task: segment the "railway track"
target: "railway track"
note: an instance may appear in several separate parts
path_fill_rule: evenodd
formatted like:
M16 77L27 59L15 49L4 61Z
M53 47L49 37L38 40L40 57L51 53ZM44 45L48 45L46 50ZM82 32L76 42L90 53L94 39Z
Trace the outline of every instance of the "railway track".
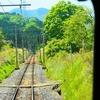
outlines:
M21 77L20 78L18 83L16 87L13 95L11 100L19 100L20 99L25 100L23 99L28 100L34 100L34 99L33 95L34 97L33 93L34 94L33 90L34 92L33 81L34 67L33 63L34 65L33 61L34 63L34 55L32 55L29 60L25 68ZM31 90L28 86L28 88L25 86L30 85L31 86ZM20 85L24 85L24 87L22 88L20 88Z
M15 70L15 73L11 75L12 76L8 78L8 83L2 84L4 85L0 84L0 100L34 100L34 88L33 84L34 80L34 62L35 58L34 57L36 56L32 55L31 55L28 60L24 63L23 63L21 68L19 70Z
M7 82L2 84L0 84L0 100L62 100L56 92L55 94L53 90L52 92L52 86L56 83L52 83L48 81L45 77L44 71L46 70L43 70L41 65L37 65L39 64L35 63L37 61L36 56L37 55L31 55L33 56L30 56L28 60L24 63L22 65L19 70L15 70L13 74L12 73L11 77L7 78Z
M19 99L26 100L32 100L34 99L33 95L34 97L34 93L33 90L34 92L33 81L34 67L33 63L34 65L33 61L34 63L33 59L34 61L34 56L32 55L29 60L26 64L26 66L21 77L20 77L17 87L16 87L13 95L11 100L21 100ZM29 85L30 83L31 89L28 87L27 89L27 85ZM24 87L22 88L20 88L20 85L24 85Z

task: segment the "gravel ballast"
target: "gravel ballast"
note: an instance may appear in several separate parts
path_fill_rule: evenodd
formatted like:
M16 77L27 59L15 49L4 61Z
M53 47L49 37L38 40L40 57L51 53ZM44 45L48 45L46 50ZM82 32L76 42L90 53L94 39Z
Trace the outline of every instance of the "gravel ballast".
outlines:
M34 100L63 100L61 96L56 92L53 90L52 89L53 85L49 85L45 86L46 85L42 86L39 86L39 85L51 83L52 84L53 82L47 78L45 76L45 71L46 70L42 69L42 66L38 64L34 64L34 71L32 72L32 69L33 65L31 64L30 64L28 69L27 69L26 73L24 77L21 85L27 85L25 86L30 85L30 86L32 85L32 81L31 78L33 72L34 75ZM4 80L3 81L0 85L0 100L11 100L12 96L14 92L15 88L7 87L1 87L5 85L6 86L11 86L16 85L18 84L21 77L27 65L28 64L24 63L20 66L20 69L14 71L9 77ZM32 100L31 97L32 92L31 87L30 88L20 88L19 90L19 94L18 92L16 100Z

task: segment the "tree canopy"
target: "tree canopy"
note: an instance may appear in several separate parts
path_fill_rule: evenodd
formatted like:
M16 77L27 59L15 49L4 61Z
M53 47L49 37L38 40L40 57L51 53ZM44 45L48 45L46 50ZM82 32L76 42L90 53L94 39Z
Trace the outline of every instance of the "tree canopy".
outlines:
M58 39L58 38L62 38L63 30L62 31L63 26L63 22L68 18L74 14L78 9L84 9L82 7L78 6L74 5L76 4L71 4L71 2L67 2L67 3L64 1L59 1L57 4L52 7L50 11L47 15L44 20L44 29L46 34L48 34L49 40L54 37Z
M73 52L77 52L84 48L88 50L92 49L94 40L93 35L94 37L94 17L92 15L90 10L89 9L85 9L81 6L76 5L71 3L72 2L66 2L62 0L63 1L60 1L55 5L52 7L50 11L45 18L44 23L44 30L47 37L48 35L47 49L46 53L50 55L50 54L53 55L60 50L67 50L65 51L70 52L70 44L72 41L73 45ZM54 42L55 41L57 42Z
M14 45L15 43L15 34L17 34L17 40L18 44L17 44L20 49L22 46L22 32L24 36L24 47L28 48L27 43L28 45L28 40L30 44L31 41L32 46L37 43L33 42L36 41L37 37L37 35L41 33L42 27L42 21L38 20L40 19L34 18L24 18L24 17L20 15L15 13L13 14L8 14L10 13L2 14L1 12L0 17L0 27L2 31L3 36L4 34L5 40L9 40L13 42ZM16 26L16 30L15 28Z

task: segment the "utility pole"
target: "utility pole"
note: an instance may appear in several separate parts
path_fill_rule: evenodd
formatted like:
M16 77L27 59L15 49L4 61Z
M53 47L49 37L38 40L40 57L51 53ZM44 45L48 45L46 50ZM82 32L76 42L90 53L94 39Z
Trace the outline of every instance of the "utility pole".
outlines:
M27 36L27 40L28 50L29 54L28 52L28 56L30 56L30 49L29 40L29 36Z
M31 4L22 4L22 0L21 0L21 4L17 4L7 5L0 5L1 7L12 6L19 6L21 10L21 14L22 16L22 9L21 9L23 5L24 6L31 6ZM23 36L23 32L22 35L22 49L23 61L24 63L24 47Z
M24 35L22 31L21 30L22 36L22 60L24 63L25 58L24 60ZM22 15L22 6L20 6L20 7L21 17ZM22 4L22 0L20 0L20 4L23 5L25 4ZM23 27L23 18L21 24ZM28 5L29 5L29 4L28 3Z
M28 58L28 37L27 34L25 34L25 47L26 49L25 49L25 53L26 53L25 61ZM26 33L26 32L25 32Z
M24 36L22 31L22 59L24 63L24 37L23 39Z
M15 42L16 54L16 69L19 69L18 64L18 55L17 42L17 28L15 24Z
M38 47L38 33L36 34L35 45L35 53L36 55L36 51Z
M22 61L24 64L24 41L23 36L24 38L23 33L21 30L22 38ZM22 6L20 6L20 11L22 17ZM22 23L23 19L21 22L22 27L23 25L23 21ZM22 4L22 0L20 0L20 4Z
M42 32L43 38L43 66L45 66L45 39L44 32L44 28L43 30L43 34Z
M71 60L72 66L73 68L73 63L72 52L72 46L73 42L70 42L70 50Z
M41 45L40 47L40 63L41 61ZM39 33L39 44L42 42L40 41L41 39L40 40L41 36Z

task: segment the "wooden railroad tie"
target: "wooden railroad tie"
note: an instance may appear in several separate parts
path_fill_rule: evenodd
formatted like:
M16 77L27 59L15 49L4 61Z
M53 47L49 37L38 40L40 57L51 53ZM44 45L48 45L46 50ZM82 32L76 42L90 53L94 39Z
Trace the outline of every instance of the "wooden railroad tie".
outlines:
M47 84L42 84L30 85L19 85L21 86L15 85L0 85L0 87L13 88L19 87L20 88L31 88L33 86L35 88L48 86L53 86L59 83L45 83Z

